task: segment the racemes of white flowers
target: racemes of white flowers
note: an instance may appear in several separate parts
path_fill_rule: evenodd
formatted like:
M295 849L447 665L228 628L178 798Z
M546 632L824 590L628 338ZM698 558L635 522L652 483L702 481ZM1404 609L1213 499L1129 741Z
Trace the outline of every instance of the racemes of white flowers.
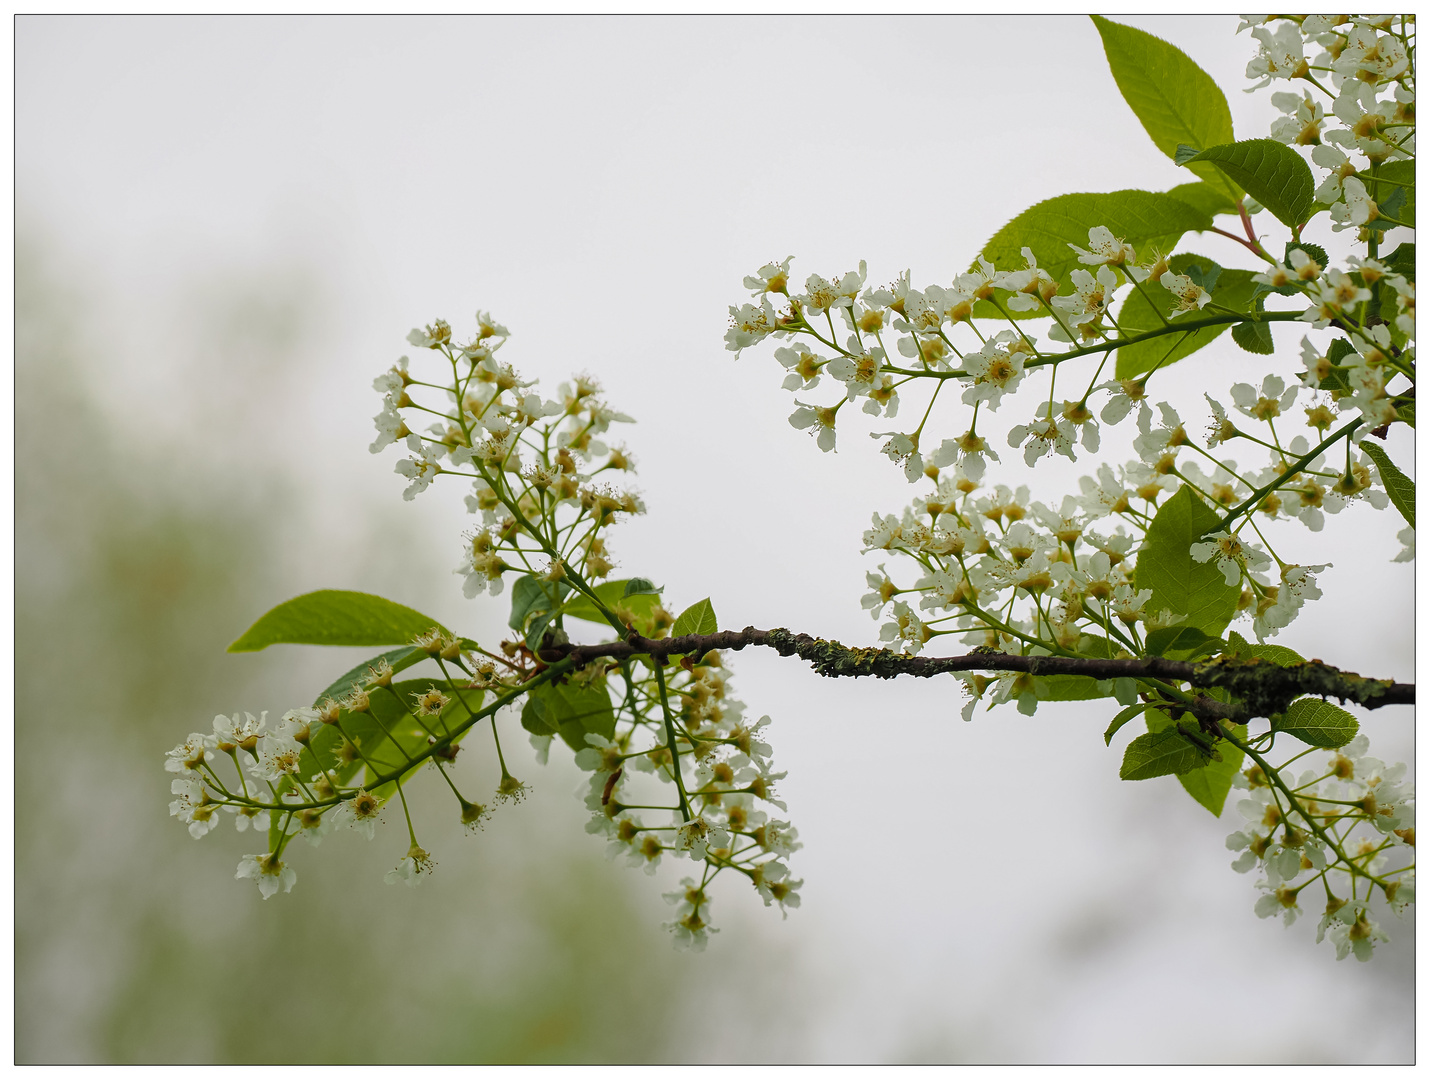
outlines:
M1274 105L1273 149L1305 159L1320 208L1288 228L1273 203L1206 195L1224 226L1197 242L1235 241L1251 269L1186 256L1184 242L1086 220L1055 242L1010 243L921 279L907 269L881 285L862 260L854 270L795 271L793 256L770 260L747 277L724 339L730 352L769 347L782 388L796 396L789 423L831 453L863 425L913 496L899 513L875 512L862 544L879 561L862 599L886 648L910 656L953 648L1105 660L1183 656L1262 660L1288 652L1266 644L1346 572L1297 552L1293 519L1314 533L1333 514L1394 507L1413 521L1413 498L1377 448L1394 423L1414 423L1414 248L1393 246L1413 224L1413 26L1400 17L1276 16L1246 20L1255 53L1246 72ZM611 425L629 422L584 373L548 393L506 361L509 330L482 310L468 339L440 319L407 335L414 353L377 377L374 454L397 446L405 500L457 482L473 520L455 568L468 599L511 596L510 638L490 648L436 627L275 724L245 713L219 719L166 754L174 816L197 839L228 816L271 843L238 867L265 899L293 887L291 838L318 841L356 831L370 839L400 805L409 843L385 880L415 886L434 871L402 788L422 769L452 790L468 833L529 790L510 771L497 726L519 717L540 761L567 745L585 776L577 794L609 856L653 874L696 867L670 899L676 944L697 950L709 943L711 883L743 877L767 906L798 907L800 885L787 863L800 844L778 793L766 718L750 722L720 654L570 661L571 631L584 622L636 643L678 632L662 591L619 568L608 527L645 510L626 447L610 444ZM1400 912L1413 898L1413 796L1402 773L1369 758L1359 738L1301 777L1266 762L1285 726L1235 736L1203 719L1174 736L1207 751L1198 738L1244 753L1236 868L1260 873L1256 914L1295 922L1316 887L1327 891L1318 934L1363 960L1381 939L1379 906ZM1023 713L1084 690L1148 716L1190 717L1181 685L1134 677L1066 683L1031 672L961 672L967 720L977 705L1013 704ZM1177 571L1218 593L1225 617L1204 629L1157 581L1157 532L1180 515L1199 522L1178 548ZM1168 401L1165 368L1229 329L1216 346L1245 349L1236 382L1203 380L1193 398ZM476 763L462 738L487 724L496 765ZM1061 463L1131 445L1131 459L1090 461L1064 483ZM1287 366L1274 351L1289 326L1301 336L1300 359ZM419 660L438 668L416 688L397 672ZM1399 531L1400 562L1414 560L1414 525ZM1038 484L998 483L1011 470L1037 468ZM1228 629L1227 618L1249 627L1258 647ZM480 802L460 794L489 784Z
M995 264L985 252L970 270L923 284L906 270L887 286L835 289L836 276L809 275L807 296L761 290L760 334L750 336L751 313L732 307L732 350L774 335L783 386L799 396L791 423L833 450L836 430L857 422L842 408L880 389L918 423L899 432L872 424L869 433L916 493L902 513L875 512L862 544L880 560L860 604L880 623L880 641L911 655L934 649L940 636L996 651L1125 657L1142 655L1149 635L1186 619L1135 582L1150 523L1184 489L1216 518L1190 545L1190 559L1240 595L1234 615L1261 643L1286 629L1324 590L1329 564L1288 556L1280 525L1293 520L1314 532L1331 516L1362 504L1380 510L1391 504L1376 462L1357 448L1398 420L1413 420L1415 333L1413 260L1388 231L1409 224L1410 170L1414 152L1413 26L1398 16L1248 17L1256 52L1246 72L1279 112L1270 136L1306 159L1324 215L1292 232L1248 199L1235 212L1249 240L1222 229L1260 261L1251 269L1226 273L1135 241L1101 223L1080 240ZM1183 355L1172 347L1262 311L1310 328L1296 372L1269 356L1255 376L1207 388L1194 403L1159 399L1159 369ZM1006 430L1025 467L1097 453L1110 437L1132 442L1136 460L1099 463L1050 508L991 480L987 416L1018 395L1033 398ZM963 675L971 700L1038 708L1040 683L1030 675ZM1165 338L1168 346L1135 367L1120 342L1126 337ZM1340 917L1348 942L1375 940L1354 903ZM1257 910L1295 918L1278 879ZM1401 530L1399 562L1414 560L1414 526ZM825 375L839 381L838 398L823 392ZM776 269L787 280L795 261L786 257ZM847 334L835 334L830 312L837 311ZM1232 334L1251 353L1267 351Z

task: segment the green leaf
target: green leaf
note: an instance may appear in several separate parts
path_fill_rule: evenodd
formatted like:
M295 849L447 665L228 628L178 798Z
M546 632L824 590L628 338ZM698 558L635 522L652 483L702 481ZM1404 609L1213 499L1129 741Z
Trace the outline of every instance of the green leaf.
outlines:
M1176 331L1118 349L1116 368L1117 379L1129 379L1156 368L1161 369L1205 347L1226 330L1230 323L1187 331ZM1185 252L1168 260L1168 267L1173 273L1189 275L1195 267L1203 280L1215 270L1216 290L1212 297L1218 304L1240 311L1250 311L1256 288L1251 271L1232 269L1224 270L1208 257ZM1162 285L1147 282L1127 296L1118 314L1118 322L1126 335L1134 335L1164 327L1176 303L1174 295Z
M1394 207L1383 212L1414 228L1415 221L1415 162L1411 160L1398 160L1383 164L1377 169L1356 174L1365 183L1371 196L1382 208ZM1409 187L1378 183L1380 179L1394 181ZM1397 206L1391 203L1398 192L1403 199Z
M1273 139L1262 138L1210 146L1192 154L1177 153L1177 164L1189 167L1204 163L1213 164L1286 225L1293 228L1306 222L1311 214L1315 184L1310 168L1300 154L1288 146Z
M438 732L467 715L466 708L478 709L485 693L481 691L461 690L466 707L443 679L425 678L392 683L392 690L372 688L369 699L370 710L361 714L341 710L338 725L313 725L313 735L302 757L300 771L306 777L321 769L335 775L341 784L351 784L365 767L364 758L371 762L364 784L380 798L388 798L396 789L391 781L379 786L374 784L377 775L401 768L406 760L403 751L414 757L429 746L427 733L409 714L413 696L435 687L451 700L438 716L426 719L426 723ZM330 697L339 700L355 686L364 682L367 668L385 657L396 671L426 659L428 654L417 649L394 650L357 667L332 684L315 702L315 707ZM344 762L338 753L349 737L362 752L355 760ZM281 814L270 825L270 846L280 839ZM279 795L294 788L291 778L285 777L278 786ZM460 742L465 733L452 741Z
M1177 659L1190 659L1202 654L1220 649L1223 644L1220 639L1206 634L1193 626L1180 624L1151 631L1145 638L1145 647L1148 654Z
M428 658L429 653L410 646L385 652L356 666L335 681L314 699L314 707L320 707L326 699L340 700L345 697L356 687L366 682L369 668L374 667L382 660L386 660L395 673L410 667Z
M624 618L642 634L648 634L653 630L652 615L660 600L658 593L648 592L635 592L627 595L626 590L629 582L623 579L604 583L595 587L594 592L603 604L620 617ZM581 619L609 627L608 622L589 598L582 594L575 594L569 598L561 613L564 617Z
M1249 321L1235 324L1232 328L1231 335L1234 342L1246 352L1261 355L1272 355L1275 349L1270 326L1267 322Z
M1091 16L1100 34L1111 71L1121 93L1157 148L1172 158L1180 143L1208 146L1231 141L1234 137L1230 110L1225 96L1213 79L1181 50L1149 33L1095 15ZM1196 173L1211 185L1224 189L1232 201L1241 195L1235 184L1212 169L1202 169Z
M523 574L513 585L509 621L509 628L524 633L531 619L545 613L553 613L565 595L571 591L572 586L564 581L553 582Z
M1216 817L1221 815L1235 776L1239 772L1244 759L1243 752L1224 739L1213 743L1220 758L1207 759L1205 764L1178 775L1177 779L1192 798ZM1174 731L1175 726L1170 717L1158 710L1150 710L1147 714L1147 724L1150 732ZM1245 739L1246 725L1234 725L1233 729L1238 738Z
M1305 663L1304 657L1292 650L1283 646L1263 644L1253 645L1234 631L1228 634L1228 642L1226 653L1235 657L1245 659L1263 659L1282 667Z
M1396 249L1381 260L1393 272L1414 280L1416 269L1416 246L1414 242L1407 242L1399 244Z
M1083 656L1106 659L1118 656L1121 647L1112 643L1109 639L1101 635L1082 634L1078 640L1077 649L1078 654Z
M1303 242L1292 241L1287 243L1284 254L1283 263L1289 266L1291 253L1298 249L1303 251L1322 268L1330 266L1328 253L1319 245ZM1296 290L1287 285L1290 291L1287 295L1293 294Z
M1237 214L1236 201L1221 184L1213 184L1201 181L1178 185L1169 190L1166 194L1183 201L1209 216L1220 214Z
M615 729L615 717L604 679L586 686L577 686L569 681L560 685L546 684L536 688L529 694L521 716L522 726L531 733L539 735L559 735L574 750L586 749L585 735L589 733L612 739Z
M392 684L393 695L383 691L371 697L373 727L385 734L385 740L377 744L375 752L365 738L362 744L364 754L372 763L368 770L367 782L371 791L380 798L388 798L397 792L394 780L376 786L376 777L402 768L401 777L406 778L424 765L425 759L405 768L407 763L429 748L432 738L427 729L440 738L460 721L468 719L468 709L474 712L479 709L484 693L480 691L453 691L443 679L427 678ZM450 699L439 716L423 717L420 722L416 716L415 697L426 692L434 687ZM469 732L470 728L450 741L458 745ZM345 713L342 724L353 735Z
M1367 440L1361 444L1363 450L1372 458L1376 465L1387 493L1408 524L1415 526L1415 483L1396 467L1382 448Z
M1397 420L1405 423L1414 430L1415 424L1415 398L1403 395L1392 398L1392 403L1397 411Z
M718 632L718 622L709 599L707 598L692 605L678 616L671 630L671 637L678 637L692 634L709 635Z
M661 591L651 580L643 578L632 578L626 582L623 595L628 596L644 594L656 594Z
M1304 697L1292 702L1284 714L1272 718L1272 730L1286 733L1312 746L1331 749L1343 746L1355 738L1359 729L1358 721L1347 711L1320 698Z
M1114 696L1118 703L1127 706L1136 705L1138 698L1137 682L1134 678L1124 677L1114 680Z
M436 620L407 607L371 594L338 590L319 590L290 600L270 610L228 647L228 652L257 652L276 642L341 646L361 646L408 644L417 636L434 628L447 632Z
M1205 765L1177 775L1177 779L1192 798L1215 816L1220 818L1235 777L1240 771L1245 758L1242 751L1223 740L1217 744L1222 761L1211 760ZM1237 726L1238 738L1244 738L1246 733L1244 726Z
M1119 777L1124 780L1141 780L1187 772L1205 765L1209 759L1202 749L1185 738L1176 729L1139 736L1130 743L1125 751Z
M1104 734L1105 745L1109 745L1113 736L1126 724L1149 708L1149 704L1139 702L1123 709L1117 713Z
M1074 193L1047 199L1025 210L1000 229L983 248L982 257L1008 271L1025 265L1021 251L1024 246L1032 250L1040 266L1057 280L1062 293L1071 293L1071 271L1081 266L1069 243L1086 248L1090 229L1101 224L1141 252L1150 246L1169 251L1185 232L1205 230L1213 226L1210 215L1169 195L1138 190L1125 190L1106 193ZM974 314L983 317L996 317L999 313L989 302L981 302ZM1032 318L1045 313L1033 312L1012 314Z
M1176 494L1162 506L1148 528L1138 554L1136 570L1136 588L1152 590L1153 595L1143 609L1149 612L1165 610L1185 616L1184 625L1201 631L1209 637L1219 636L1234 615L1240 595L1239 587L1227 585L1214 560L1199 562L1192 558L1190 548L1208 531L1217 528L1219 517L1199 499L1189 486L1183 485Z
M1040 701L1066 701L1089 700L1113 696L1114 682L1110 680L1101 681L1086 676L1054 675L1052 676L1037 676L1032 679L1034 694Z

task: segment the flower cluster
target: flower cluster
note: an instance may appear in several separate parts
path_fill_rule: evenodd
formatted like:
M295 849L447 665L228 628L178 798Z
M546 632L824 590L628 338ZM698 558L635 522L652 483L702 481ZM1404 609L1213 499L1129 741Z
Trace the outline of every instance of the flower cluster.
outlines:
M1370 915L1370 900L1376 894L1399 916L1414 902L1414 792L1403 764L1390 766L1366 755L1368 739L1358 735L1319 767L1303 771L1293 786L1256 765L1235 777L1234 784L1248 793L1236 805L1247 824L1227 838L1227 848L1240 853L1231 868L1242 874L1258 869L1264 876L1256 884L1262 894L1254 906L1259 918L1280 915L1288 927L1303 913L1302 899L1307 890L1325 905L1317 930L1317 943L1329 936L1340 960L1353 952L1359 961L1369 960L1376 942L1389 940Z
M810 273L799 291L792 258L768 264L743 281L753 300L733 307L725 346L736 353L770 339L795 404L789 423L815 435L820 451L835 451L853 406L880 420L869 434L919 493L899 516L875 513L863 547L882 559L863 601L887 646L916 655L941 635L989 651L1115 659L1228 650L1218 636L1232 617L1246 620L1259 643L1277 634L1322 593L1318 578L1332 567L1283 558L1274 525L1295 520L1312 532L1356 503L1384 511L1403 478L1376 445L1397 420L1414 424L1415 272L1413 236L1414 140L1414 27L1405 17L1273 16L1245 20L1259 48L1246 73L1261 86L1297 84L1271 98L1283 114L1271 137L1293 148L1317 201L1306 218L1291 218L1283 253L1252 220L1279 227L1255 200L1209 194L1243 233L1214 228L1257 262L1246 270L1128 240L1104 224L1087 223L1087 242L979 256L971 270L919 287L907 271L885 286L869 284L867 264L836 278ZM1235 345L1256 356L1274 353L1276 324L1301 330L1299 371L1272 373L1203 395L1205 404L1156 400L1157 373L1230 328ZM1135 460L1102 463L1072 491L1044 501L988 477L999 457L979 423L1000 407L1017 411L1006 442L1030 469L1050 455L1096 454L1110 430L1127 424ZM1219 573L1230 604L1224 619L1197 627L1140 568L1163 509L1178 521L1197 520L1199 532L1182 541L1181 557ZM1072 687L1023 672L964 674L967 720L979 703L1015 702L1024 713L1068 696L1116 696L1124 706L1177 705L1165 688L1130 680ZM1349 848L1306 868L1360 875ZM1395 503L1410 520L1397 561L1414 559L1413 507ZM1325 231L1322 242L1350 253L1335 261L1309 237L1312 225ZM1339 918L1354 928L1365 911L1350 905ZM912 416L911 426L886 430L897 416Z
M587 733L587 747L576 754L576 765L593 775L579 793L592 815L586 831L608 838L608 854L653 875L664 857L686 858L703 865L701 891L721 872L730 871L747 877L768 906L798 907L801 882L790 877L786 858L801 846L790 822L773 818L770 809L787 810L776 790L776 782L786 774L772 770L770 745L762 739L770 717L751 723L745 716L743 703L728 695L729 674L714 651L671 677L667 690L671 703L670 726L665 727L657 701L649 714L641 711L642 698L655 698L659 687L637 683L631 687L634 706L629 716L622 715L612 738ZM678 804L667 811L668 823L654 824L637 809L661 804L631 790L639 781L638 773L677 789ZM703 949L709 930L709 915L693 908L671 925L679 945ZM668 735L674 731L676 752L672 756Z
M176 815L196 838L208 834L227 811L239 826L268 832L268 851L244 857L237 876L255 879L264 898L292 889L297 875L284 856L294 835L316 845L334 829L351 829L372 840L394 797L400 803L409 845L384 880L416 887L437 865L419 842L402 786L424 765L438 772L456 798L463 827L479 832L497 806L521 801L528 789L509 772L497 725L502 708L515 706L542 763L557 740L570 745L592 780L580 794L592 814L588 831L606 836L612 852L653 874L665 855L701 864L701 891L724 871L745 877L768 906L798 907L800 882L791 878L786 858L799 847L796 830L770 812L783 809L763 732L770 718L751 723L727 689L729 674L716 651L665 669L665 660L579 663L564 658L571 628L583 620L627 636L663 639L675 625L658 588L643 579L608 580L616 567L604 535L609 525L645 510L639 494L611 479L634 469L629 452L605 441L611 425L631 420L605 404L595 379L579 375L548 399L498 356L509 332L482 311L473 338L460 345L445 320L411 332L408 342L438 355L440 376L431 380L405 356L373 383L383 398L373 453L400 442L410 453L395 468L409 482L403 498L412 499L446 475L467 485L466 507L480 523L467 535L459 568L467 597L501 595L510 577L513 637L491 650L434 626L331 689L313 706L290 710L274 727L250 714L215 720L213 735L195 734L168 754ZM463 739L488 720L500 771L490 797L478 802L461 793L472 781L456 767ZM680 946L703 947L711 931L705 899L670 924ZM436 673L417 680L398 674L420 662L435 665ZM227 754L237 774L227 782L214 765ZM640 772L649 791L635 793Z

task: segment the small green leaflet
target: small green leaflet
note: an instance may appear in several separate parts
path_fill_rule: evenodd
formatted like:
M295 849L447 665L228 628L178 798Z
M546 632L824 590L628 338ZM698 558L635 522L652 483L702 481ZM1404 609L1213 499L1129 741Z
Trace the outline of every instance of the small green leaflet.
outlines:
M707 598L692 605L678 616L670 632L670 637L679 637L693 634L706 635L715 634L718 630L718 622L709 599Z
M1312 746L1331 749L1343 746L1354 739L1359 729L1357 720L1347 711L1320 698L1304 697L1292 702L1284 714L1272 719L1273 731L1288 734Z
M1109 745L1113 736L1126 724L1149 708L1148 704L1139 702L1123 709L1117 713L1104 734L1105 745Z
M1184 625L1177 625L1152 631L1147 634L1145 645L1148 654L1178 659L1191 659L1206 652L1219 651L1223 644L1219 638L1211 637L1195 627Z
M1182 773L1201 767L1210 759L1201 749L1173 729L1161 732L1141 735L1128 745L1120 771L1120 779L1132 781Z
M434 628L447 632L436 620L403 605L366 593L338 590L319 590L290 600L270 610L228 647L228 652L257 652L276 642L338 646L407 645L417 636Z
M1259 321L1249 321L1235 324L1232 329L1232 339L1244 351L1259 355L1272 355L1275 350L1270 324ZM1255 307L1258 311L1263 309L1259 299Z
M1324 248L1318 245L1304 242L1291 241L1286 244L1284 262L1289 267L1291 253L1296 250L1302 250L1314 261L1323 268L1330 266L1329 257ZM1285 290L1284 295L1294 295L1296 291L1292 286L1279 287Z
M1207 760L1205 764L1177 775L1178 781L1191 797L1216 817L1221 815L1234 778L1239 771L1244 759L1244 753L1224 739L1214 743L1218 757ZM1147 713L1147 725L1151 733L1173 730L1173 722L1164 712L1153 710ZM1239 739L1244 739L1246 735L1245 725L1234 725L1233 730Z
M1214 165L1286 225L1294 228L1304 223L1311 215L1314 198L1315 182L1308 164L1294 149L1273 139L1263 138L1211 146L1203 150L1187 145L1178 146L1175 156L1177 164L1190 167L1204 162Z
M1230 142L1234 139L1232 120L1226 97L1214 80L1182 51L1152 34L1093 15L1092 19L1101 37L1109 66L1122 95L1159 150L1173 158L1180 143L1204 146ZM1228 177L1205 165L1194 171L1212 186L1218 187L1233 204L1241 192Z
M1196 496L1189 486L1184 485L1160 509L1148 529L1138 555L1135 586L1139 589L1151 589L1153 595L1143 609L1149 612L1167 610L1186 617L1183 625L1199 630L1209 637L1218 636L1232 619L1241 590L1227 584L1215 561L1199 562L1192 558L1190 548L1208 531L1216 528L1220 518Z
M1415 526L1415 483L1396 467L1382 448L1367 440L1361 444L1361 448L1372 458L1376 465L1387 493L1392 502L1411 526Z
M1244 659L1263 659L1282 667L1305 663L1304 657L1284 646L1263 644L1259 645L1252 645L1239 634L1234 631L1228 634L1225 654Z

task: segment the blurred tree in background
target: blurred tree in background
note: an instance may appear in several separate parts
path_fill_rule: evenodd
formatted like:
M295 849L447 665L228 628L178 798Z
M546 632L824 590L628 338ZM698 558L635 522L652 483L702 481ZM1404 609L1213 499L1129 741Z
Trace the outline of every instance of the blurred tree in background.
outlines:
M17 265L17 598L16 1057L21 1062L245 1062L640 1061L785 1054L793 1030L775 1010L782 959L743 930L719 953L699 958L703 980L688 979L691 958L672 953L639 876L608 870L597 845L552 823L581 781L569 763L536 776L536 798L472 840L452 820L441 880L419 892L373 887L390 858L355 839L308 869L297 904L263 905L253 889L222 888L242 844L228 831L222 844L196 845L169 820L158 747L170 743L178 716L202 727L219 706L255 709L302 697L317 677L291 651L243 659L225 655L226 642L274 599L299 590L285 575L282 548L297 521L298 492L241 443L199 449L166 412L118 417L96 389L106 347L81 298L65 293L35 244L21 245ZM232 432L260 402L223 394L222 365L265 366L277 395L308 330L303 294L249 282L187 317L196 354L223 342L194 383L221 391L207 404ZM722 1017L742 1022L741 1046L711 1041L704 1021L716 1001ZM343 528L379 532L376 523L347 520ZM158 385L141 389L140 399L158 400Z

